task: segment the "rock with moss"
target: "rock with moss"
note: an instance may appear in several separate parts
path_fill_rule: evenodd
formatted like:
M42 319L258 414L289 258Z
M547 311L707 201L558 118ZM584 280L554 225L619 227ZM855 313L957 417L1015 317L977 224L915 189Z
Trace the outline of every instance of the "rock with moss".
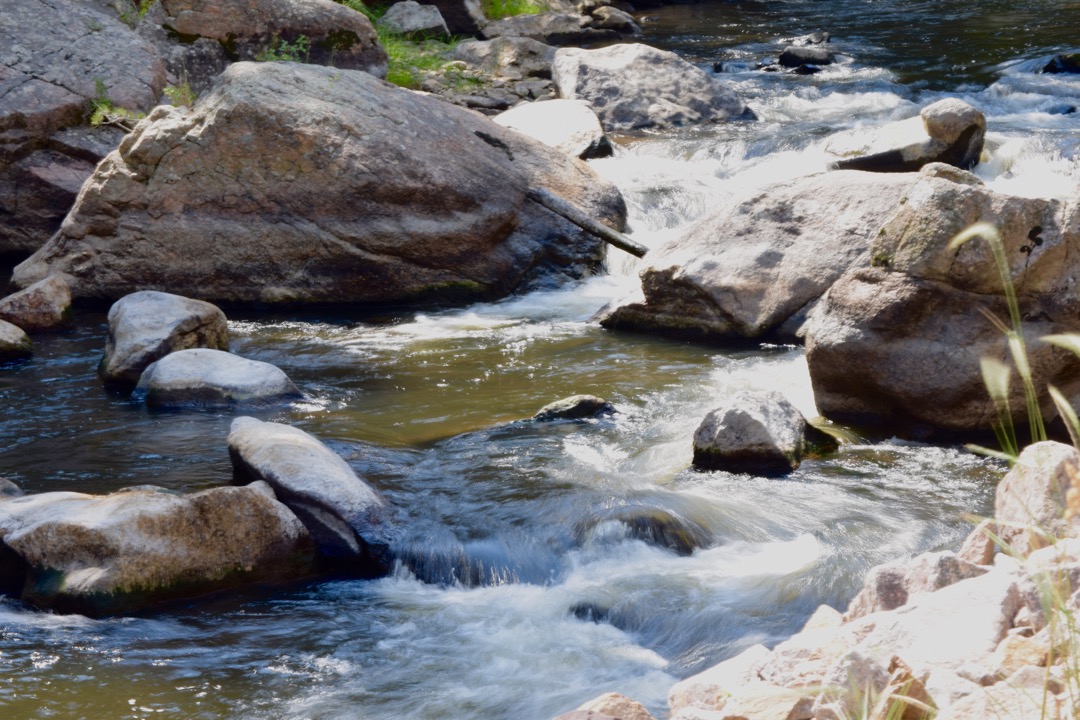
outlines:
M70 323L72 299L70 289L64 279L58 276L51 276L35 284L0 300L0 319L16 325L28 333L59 329Z
M819 455L835 451L837 444L835 439L809 424L801 413L780 393L773 391L752 391L744 390L733 394L704 418L694 435L694 467L705 470L721 470L762 475L783 475L797 468L805 457Z
M0 562L7 574L0 583L18 587L18 598L39 608L97 616L131 613L220 591L256 585L285 583L311 576L314 546L302 523L279 501L264 482L242 487L220 487L185 496L147 487L100 497L67 491L0 499L0 544L11 563Z
M172 352L195 348L206 348L223 351L228 349L228 335L227 320L223 312L213 304L158 291L140 291L123 297L110 308L108 315L108 331L104 356L99 364L98 373L107 385L123 389L134 388L146 367Z
M586 275L603 261L604 243L525 197L529 188L544 187L618 230L625 226L625 204L617 189L584 165L542 144L440 100L387 85L367 73L292 63L235 63L191 112L159 106L100 166L59 233L35 255L15 269L13 282L22 288L51 274L66 274L76 300L114 300L139 289L154 289L215 302L300 303L442 303L494 297Z
M771 337L795 342L807 310L849 267L869 263L872 243L882 223L889 217L915 178L846 171L823 174L772 185L733 200L646 256L640 278L645 300L628 300L604 310L599 321L607 329L652 332L709 342Z
M974 175L937 163L924 168L875 239L869 263L849 269L826 293L807 325L807 360L819 410L833 420L911 437L953 439L989 432L998 418L997 408L985 386L981 368L982 357L1008 358L1008 340L988 314L1007 321L1010 316L994 255L987 243L976 238L958 249L949 247L953 238L979 220L996 226L1003 242L1006 269L1015 285L1039 407L1047 418L1056 414L1045 388L1053 383L1069 398L1080 392L1080 361L1071 353L1041 341L1042 336L1076 330L1072 319L1080 312L1080 295L1075 280L1080 235L1074 209L1058 201L1009 196L986 189ZM1008 394L1014 424L1027 425L1022 382L1013 382Z
M553 70L553 76L560 96L567 99L580 99L590 103L607 131L625 131L754 118L753 114L729 87L709 74L672 53L641 44L619 44L599 49L562 48L557 52Z
M134 391L135 397L143 399L149 407L164 409L191 408L227 408L239 405L246 406L268 405L300 399L302 394L282 370L271 364L247 359L223 351L211 349L186 349L171 353L149 365L142 374Z
M116 145L123 133L114 129L73 129L86 123L92 101L138 113L155 106L166 81L164 65L157 51L109 12L100 11L91 4L67 0L4 0L0 21L0 86L5 88L0 101L0 213L0 255L27 255L40 247L56 231L97 162Z
M277 423L263 422L251 417L240 417L233 421L228 440L229 451L237 481L243 483L263 479L273 487L278 497L296 513L314 538L322 555L360 575L382 575L389 571L393 562L392 549L398 534L391 507L376 490L356 475L346 462L316 438L300 429Z
M0 363L24 360L33 355L33 344L28 336L21 328L6 321L0 320Z

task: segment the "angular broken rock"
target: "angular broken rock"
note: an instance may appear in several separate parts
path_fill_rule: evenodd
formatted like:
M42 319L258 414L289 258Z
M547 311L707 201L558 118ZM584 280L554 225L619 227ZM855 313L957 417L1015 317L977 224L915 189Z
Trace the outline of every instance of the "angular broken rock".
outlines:
M290 507L305 524L325 557L348 564L354 572L366 575L383 575L390 569L392 562L391 547L398 535L390 507L378 492L357 476L344 460L314 437L300 429L277 423L263 422L251 417L241 417L234 420L227 440L236 478L241 482L264 480L272 486L280 500Z
M71 292L65 280L59 276L51 276L21 291L0 299L0 319L16 325L29 333L57 329L69 323L71 318Z
M871 569L866 578L861 591L851 602L844 616L845 622L883 610L892 610L907 604L911 596L918 593L935 591L965 579L981 575L986 572L986 568L964 561L949 551L933 553L925 553L909 560L900 560L877 566Z

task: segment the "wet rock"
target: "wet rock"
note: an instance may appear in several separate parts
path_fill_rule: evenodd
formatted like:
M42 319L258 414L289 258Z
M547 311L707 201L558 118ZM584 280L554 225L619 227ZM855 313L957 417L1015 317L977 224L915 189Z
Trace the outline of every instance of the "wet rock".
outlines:
M491 40L467 40L456 46L451 54L452 58L463 61L496 77L508 76L516 74L525 77L551 79L556 48L533 39L516 37L501 37Z
M392 565L391 547L397 535L390 508L384 499L355 473L340 457L315 438L299 429L277 423L263 422L251 417L241 417L234 420L227 440L236 478L241 482L264 480L273 487L279 499L291 508L304 523L315 540L322 555L347 565L355 572L365 575L379 575L387 573Z
M832 53L823 47L811 46L793 46L784 49L779 56L778 62L782 67L791 68L797 68L805 66L822 66L831 64L834 60Z
M701 469L769 475L788 473L798 467L804 457L836 449L836 440L809 425L799 411L780 393L773 391L740 391L725 400L721 406L709 413L699 426L694 436L694 466Z
M71 291L63 277L52 276L36 283L25 289L0 300L0 319L11 323L30 333L57 329L69 324L71 317Z
M1052 74L1075 74L1080 73L1080 53L1073 53L1071 54L1060 54L1056 55L1042 68L1041 72Z
M434 37L449 38L450 32L438 8L434 5L422 5L414 0L405 0L393 4L377 22L379 26L394 33L414 39L422 39Z
M8 498L23 496L24 492L13 482L6 478L0 477L0 500Z
M4 363L27 359L33 355L33 346L31 340L22 329L6 321L0 320L0 363Z
M382 78L387 73L387 56L370 21L361 13L329 0L157 0L164 14L162 27L188 41L203 38L221 43L229 53L231 60L252 60L268 50L280 49L283 42L294 44L304 38L301 61L341 68L365 71Z
M608 132L753 118L753 113L727 86L707 73L672 53L640 44L618 44L606 48L591 50L564 48L557 52L552 74L561 98L584 100L590 104Z
M488 40L500 37L520 37L532 39L547 44L556 46L615 40L621 36L616 30L595 28L589 25L589 19L581 15L557 13L543 13L539 14L513 16L490 22L483 27L482 34Z
M979 370L981 357L1009 357L1004 336L983 312L1008 319L998 270L987 243L973 239L958 251L947 248L952 238L977 221L985 221L999 228L1024 323L1024 332L1041 405L1047 418L1054 415L1045 385L1056 384L1068 398L1080 390L1080 365L1072 354L1041 342L1041 336L1073 330L1069 320L1080 306L1071 260L1078 237L1059 202L1006 196L986 190L972 175L937 164L926 167L876 238L871 253L872 267L852 267L824 296L807 325L807 358L818 408L826 417L850 424L881 428L910 437L947 437L988 431L998 417ZM1021 383L1013 383L1010 400L1016 425L1026 424Z
M228 331L226 317L220 309L209 303L155 291L139 291L123 297L111 307L108 316L108 333L104 356L98 368L99 374L107 385L130 389L137 384L144 370L152 363L175 351L197 348L206 348L223 351L228 349Z
M191 599L209 593L257 584L289 582L310 575L314 548L301 522L275 498L269 487L262 483L245 487L222 487L184 496L160 490L141 489L100 496L58 491L0 501L0 542L22 562L26 578L20 594L22 600L40 608L98 616L134 612L165 603Z
M571 156L583 159L606 157L613 154L613 149L596 116L587 104L582 101L557 99L548 102L522 104L494 117L494 122L523 133Z
M629 13L612 6L601 6L591 11L591 17L590 26L602 30L612 30L625 35L640 33L640 27Z
M619 508L592 519L578 527L576 532L579 542L634 539L653 546L665 548L681 556L690 555L697 549L711 545L712 534L700 524L668 510L655 508Z
M877 172L913 172L931 163L944 163L967 170L978 164L983 149L986 126L985 116L979 110L958 99L948 98L925 107L920 114L925 135L918 137L916 122L901 123L893 132L910 137L911 143L881 151L872 147L857 156L838 160L830 166L835 169L847 169Z
M545 406L534 415L533 419L541 422L557 420L578 420L603 417L616 413L616 408L611 403L601 398L590 395L575 395L556 401Z
M90 102L103 94L113 105L137 112L151 109L156 103L165 84L165 68L155 49L111 14L72 0L5 0L0 18L0 135L0 253L24 256L38 249L57 229L100 155L92 143L73 150L59 134L87 122ZM103 128L99 134L109 146L123 134Z
M987 569L962 560L953 552L926 553L910 560L900 560L877 566L868 573L861 591L851 602L844 616L845 622L883 610L892 610L907 604L912 595L925 592L932 592L972 577L976 577L985 573Z
M222 351L210 349L187 349L174 352L149 365L141 376L134 393L136 397L143 397L149 407L163 409L194 407L211 408L225 408L237 405L262 405L299 399L303 396L285 373L272 364L247 359Z
M1024 556L1050 544L1050 538L1061 539L1080 535L1080 506L1071 512L1067 498L1080 471L1080 452L1071 446L1055 442L1042 442L1028 446L1021 454L1017 462L998 485L995 497L995 516L998 538L1014 553Z
M656 720L641 703L617 693L607 693L584 703L574 711L557 716L554 720L584 720L588 719L599 720L610 718L621 720Z
M659 332L677 337L710 341L761 337L779 331L782 325L820 297L848 268L869 262L871 241L914 180L908 177L835 172L781 183L735 200L692 226L688 231L647 254L641 274L645 302L625 302L603 312L599 322L608 329ZM789 330L783 339L795 338Z
M114 300L138 289L157 289L206 300L268 303L387 302L439 303L505 295L513 291L581 276L601 262L604 243L525 198L528 188L545 187L619 230L625 225L625 206L619 191L581 163L485 119L432 98L387 85L368 74L294 63L235 63L190 113L159 106L100 166L56 237L15 271L14 283L21 288L50 274L68 274L75 299ZM204 168L219 169L209 183ZM197 127L199 143L189 141Z

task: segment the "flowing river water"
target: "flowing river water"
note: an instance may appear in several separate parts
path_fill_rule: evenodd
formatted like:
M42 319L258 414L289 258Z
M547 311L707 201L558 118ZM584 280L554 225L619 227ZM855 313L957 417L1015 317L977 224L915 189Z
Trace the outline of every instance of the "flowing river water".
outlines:
M662 718L670 685L755 643L775 644L796 631L820 603L843 608L873 564L930 550L956 548L969 528L965 515L989 513L1000 466L960 450L852 435L833 458L808 462L786 479L690 470L692 431L717 400L739 387L777 388L809 416L817 414L801 347L717 348L603 331L589 320L599 308L637 288L635 261L613 249L607 273L572 287L457 309L369 316L319 315L231 316L232 351L281 366L305 392L306 400L259 416L299 426L327 442L402 511L416 558L391 577L373 581L343 580L217 598L140 617L99 620L39 613L0 597L0 718L488 719L545 720L607 690L630 694ZM759 115L759 121L622 139L616 157L592 164L627 196L635 239L654 246L736 194L774 181L821 171L836 133L865 136L941 97L960 96L988 114L990 159L977 172L996 189L1017 194L1076 198L1080 171L1080 112L1080 77L1036 74L1038 67L1080 37L1080 3L1053 1L776 1L679 5L641 13L645 42L672 49L711 70L713 63ZM84 312L72 332L39 338L35 360L0 372L0 472L31 492L73 490L99 493L146 482L188 492L230 482L225 439L233 413L156 413L102 390L94 372L104 344L104 316ZM841 62L812 77L755 71L757 60L777 55L785 39L820 28L831 31ZM551 400L582 392L605 396L621 410L611 421L536 425L520 422ZM676 518L701 547L684 555L642 540L638 518Z

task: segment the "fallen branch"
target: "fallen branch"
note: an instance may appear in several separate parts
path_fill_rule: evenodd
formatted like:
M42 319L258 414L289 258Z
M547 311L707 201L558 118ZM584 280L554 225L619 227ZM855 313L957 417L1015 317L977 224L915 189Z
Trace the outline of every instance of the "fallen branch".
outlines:
M612 245L639 258L646 254L648 248L625 235L597 221L573 204L543 188L533 188L527 191L527 197L542 206L568 220L587 232L592 234Z

